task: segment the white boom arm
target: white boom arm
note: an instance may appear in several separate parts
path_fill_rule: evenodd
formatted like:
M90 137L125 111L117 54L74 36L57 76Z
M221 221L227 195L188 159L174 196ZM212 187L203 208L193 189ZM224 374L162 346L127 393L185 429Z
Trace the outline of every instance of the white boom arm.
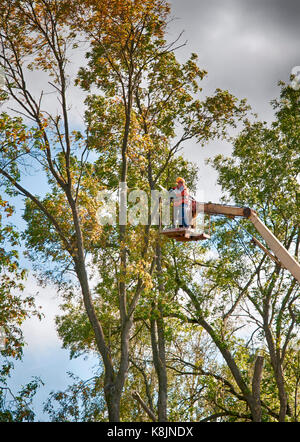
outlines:
M249 208L242 208L210 203L198 203L198 210L211 215L224 215L233 218L236 216L241 216L249 219L278 259L281 263L283 267L287 269L300 284L300 264L296 260L265 225L260 219L255 211Z

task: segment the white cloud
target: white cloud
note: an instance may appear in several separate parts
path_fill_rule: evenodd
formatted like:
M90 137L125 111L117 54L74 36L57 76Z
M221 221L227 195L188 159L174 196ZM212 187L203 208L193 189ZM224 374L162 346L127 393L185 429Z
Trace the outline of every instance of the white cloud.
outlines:
M61 346L61 342L57 334L55 327L55 317L60 311L59 307L60 301L55 287L50 285L43 287L39 286L36 280L32 274L30 274L25 284L24 296L35 296L36 305L42 307L41 311L44 316L41 321L37 317L32 317L28 319L23 323L22 328L24 335L26 346L30 352L44 352L59 346Z

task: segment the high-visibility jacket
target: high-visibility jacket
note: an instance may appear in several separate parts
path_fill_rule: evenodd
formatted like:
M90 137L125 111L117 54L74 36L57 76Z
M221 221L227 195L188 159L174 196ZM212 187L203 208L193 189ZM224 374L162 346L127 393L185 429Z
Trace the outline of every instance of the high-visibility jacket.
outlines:
M181 206L179 205L184 204L188 205L189 203L189 195L188 190L186 186L181 186L180 188L174 187L176 188L173 188L172 192L174 196L174 203L173 201L174 206Z

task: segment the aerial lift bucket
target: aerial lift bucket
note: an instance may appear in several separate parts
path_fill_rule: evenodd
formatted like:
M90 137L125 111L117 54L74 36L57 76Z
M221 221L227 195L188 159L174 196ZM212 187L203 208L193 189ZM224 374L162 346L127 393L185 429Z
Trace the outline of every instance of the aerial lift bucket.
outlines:
M172 239L182 242L205 240L210 239L210 215L206 216L203 209L204 205L195 201L193 198L190 198L190 202L188 210L189 223L189 227L179 227L174 215L174 208L172 203L171 206L171 225L163 228L160 222L160 233L165 236ZM161 214L161 204L160 207L160 220L162 219ZM207 229L207 217L208 219L208 232Z

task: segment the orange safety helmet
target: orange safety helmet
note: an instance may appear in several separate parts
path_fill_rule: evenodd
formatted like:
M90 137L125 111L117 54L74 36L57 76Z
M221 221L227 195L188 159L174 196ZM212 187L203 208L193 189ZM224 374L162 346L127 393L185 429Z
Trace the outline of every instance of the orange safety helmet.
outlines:
M179 183L177 182L182 181L185 185L185 181L184 178L179 177L176 179L176 183Z

